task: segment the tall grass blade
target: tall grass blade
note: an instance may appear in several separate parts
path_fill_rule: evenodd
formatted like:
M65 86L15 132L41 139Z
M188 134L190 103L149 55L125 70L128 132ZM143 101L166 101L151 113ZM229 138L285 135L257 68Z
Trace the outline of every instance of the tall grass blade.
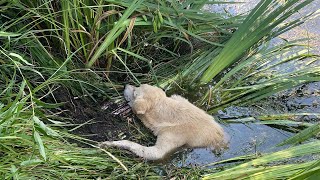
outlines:
M308 180L317 179L320 175L320 160L317 161L313 164L295 174L294 176L289 178L291 180L296 180L303 179L307 180L308 178Z
M297 144L305 141L309 139L314 136L320 132L320 124L318 123L319 124L314 124L314 125L307 128L298 133L291 137L278 144L277 146L281 146L289 144Z
M34 131L33 135L34 139L37 144L39 148L39 151L41 155L44 159L46 162L46 154L44 145L42 140L38 132L36 131Z
M124 23L134 11L144 0L134 0L131 4L126 10L122 16L116 23L100 46L95 51L95 52L89 61L87 65L88 68L90 68L95 62L106 50L111 43L113 43L116 38L125 30L126 26Z
M269 163L281 161L294 157L298 157L320 153L320 141L315 141L305 144L294 147L289 148L284 150L269 154L263 155L263 156L253 160L236 166L223 171L211 174L205 175L203 179L233 179L237 178L240 179L244 179L249 177L253 178L255 177L271 179L276 178L283 178L292 176L296 173L303 169L308 167L315 162L309 162L301 164L291 164L279 166L272 167L272 166L268 167Z
M233 35L219 54L219 55L212 59L211 64L208 68L203 74L200 80L203 83L207 83L210 81L226 68L237 61L246 52L253 46L257 44L262 38L266 36L270 36L270 32L281 23L295 12L296 12L303 7L312 2L312 0L308 0L303 2L296 0L287 1L281 4L274 0L275 1L261 1L251 12L243 23Z
M71 46L70 35L70 31L69 14L71 12L68 12L72 10L70 8L69 1L67 0L61 2L63 18L64 28L64 32L63 30L64 36L66 47L68 57L69 56L71 52Z
M0 31L0 37L14 37L19 36L22 34L9 32Z

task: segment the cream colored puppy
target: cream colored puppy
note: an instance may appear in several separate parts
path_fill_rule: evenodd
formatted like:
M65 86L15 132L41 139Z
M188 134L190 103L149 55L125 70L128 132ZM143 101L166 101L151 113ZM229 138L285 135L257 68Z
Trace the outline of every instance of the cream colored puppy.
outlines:
M139 156L149 160L157 160L162 159L167 155L173 152L180 147L185 146L193 148L200 147L209 147L218 150L226 146L225 135L222 127L212 119L214 118L204 111L195 106L181 96L175 95L168 97L162 89L152 86L143 83L140 87L135 87L130 85L126 85L124 93L125 97L133 111L146 127L150 129L157 138L156 144L150 147L146 147L136 143L127 140L115 141L107 141L100 144L101 147L117 147L129 150Z

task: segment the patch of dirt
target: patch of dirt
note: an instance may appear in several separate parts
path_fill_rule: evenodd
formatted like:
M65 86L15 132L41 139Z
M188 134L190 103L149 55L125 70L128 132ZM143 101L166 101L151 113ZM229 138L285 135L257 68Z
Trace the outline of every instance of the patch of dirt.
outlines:
M150 143L154 142L154 137L142 124L135 116L132 112L131 109L124 101L120 103L115 103L111 101L103 102L96 102L85 100L79 98L75 98L69 94L67 90L61 88L55 93L55 97L58 102L65 102L62 108L66 112L64 112L63 116L69 119L74 126L68 128L73 133L94 141L98 142L110 140L118 140L125 139L141 143L146 145L150 145Z
M74 123L78 125L73 132L89 139L96 141L115 140L121 138L125 136L129 136L127 127L127 123L129 123L130 117L126 117L127 114L120 114L123 113L127 113L129 109L125 106L118 106L117 104L109 102L104 105L104 109L100 104L97 105L89 104L82 102L80 100L72 102L74 107L70 110L70 115L74 122Z

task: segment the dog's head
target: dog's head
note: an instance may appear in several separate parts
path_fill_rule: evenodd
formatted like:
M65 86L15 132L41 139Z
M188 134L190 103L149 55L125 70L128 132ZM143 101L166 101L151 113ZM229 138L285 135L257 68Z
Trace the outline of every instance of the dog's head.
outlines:
M126 100L129 101L129 106L130 104L133 110L136 114L144 115L142 114L144 114L156 104L156 102L163 98L167 97L166 96L165 92L161 89L157 87L152 86L145 84L143 84L139 87L132 86L130 85L126 85L124 93L125 97Z

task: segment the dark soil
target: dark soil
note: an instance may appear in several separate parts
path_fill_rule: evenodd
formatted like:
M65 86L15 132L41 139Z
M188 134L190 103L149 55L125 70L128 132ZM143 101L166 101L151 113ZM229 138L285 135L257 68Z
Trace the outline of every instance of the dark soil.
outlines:
M142 124L135 116L132 112L130 107L129 107L124 100L120 103L115 103L112 101L106 101L96 102L79 98L74 97L64 89L60 89L55 92L55 97L58 102L65 102L62 108L65 112L63 116L70 120L71 124L75 125L67 128L72 131L72 133L76 134L88 139L98 142L110 140L118 140L125 139L130 140L141 143L146 145L150 145L150 143L155 142L153 136Z

